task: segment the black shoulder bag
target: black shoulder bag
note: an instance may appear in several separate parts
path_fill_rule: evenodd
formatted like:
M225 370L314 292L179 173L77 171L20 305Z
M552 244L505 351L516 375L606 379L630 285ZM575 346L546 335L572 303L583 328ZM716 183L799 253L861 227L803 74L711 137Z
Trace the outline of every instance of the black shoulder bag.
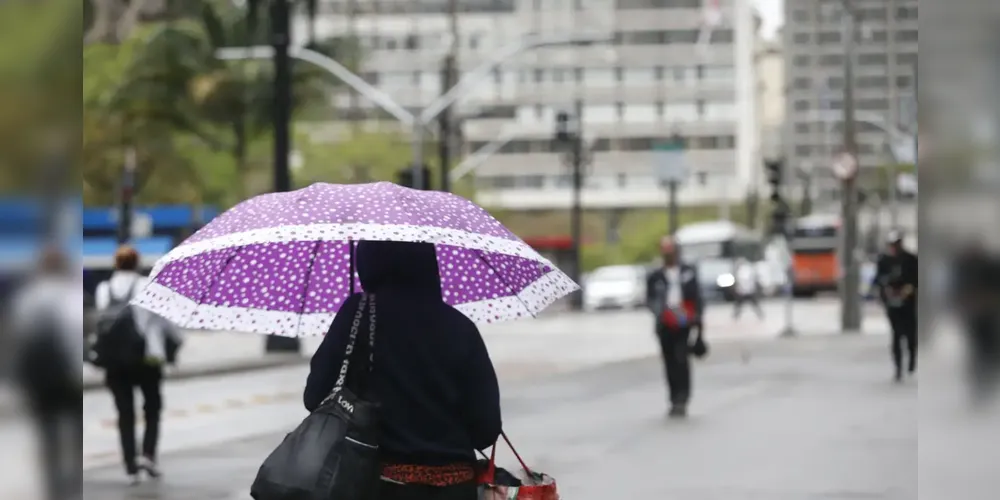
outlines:
M368 372L372 371L376 322L376 304L374 294L365 294L361 299L350 329L350 334L339 376L331 393L264 461L251 488L251 497L256 500L372 500L376 498L381 473L378 452L378 405L360 393L367 392L359 388L357 394L348 389L345 384L360 325L366 309L369 317L369 341Z

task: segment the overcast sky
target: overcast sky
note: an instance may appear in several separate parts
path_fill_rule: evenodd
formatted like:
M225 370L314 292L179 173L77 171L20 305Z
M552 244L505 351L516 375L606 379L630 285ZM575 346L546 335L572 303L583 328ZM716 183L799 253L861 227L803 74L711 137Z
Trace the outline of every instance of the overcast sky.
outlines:
M763 18L763 31L765 36L771 37L783 22L783 0L756 0L756 4Z

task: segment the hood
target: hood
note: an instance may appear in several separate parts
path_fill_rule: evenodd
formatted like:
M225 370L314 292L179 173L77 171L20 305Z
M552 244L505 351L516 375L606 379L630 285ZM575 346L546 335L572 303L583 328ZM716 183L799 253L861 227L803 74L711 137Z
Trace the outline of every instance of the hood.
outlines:
M436 298L441 296L440 274L434 245L429 243L418 243L387 241L362 241L357 244L356 253L356 263L358 275L363 289L370 292L378 292L380 288L389 286L412 289L418 289L427 293L433 293Z

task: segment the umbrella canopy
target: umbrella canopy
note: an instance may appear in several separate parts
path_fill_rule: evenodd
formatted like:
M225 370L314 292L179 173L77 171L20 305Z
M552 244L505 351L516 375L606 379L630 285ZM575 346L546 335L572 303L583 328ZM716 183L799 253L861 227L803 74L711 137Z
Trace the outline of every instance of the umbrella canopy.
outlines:
M352 264L351 251L359 240L382 240L435 243L441 276L442 298L479 324L533 316L558 299L579 288L577 284L476 204L451 193L414 190L386 182L353 185L315 184L294 192L265 194L246 201L225 212L162 258L152 271L150 283L132 302L187 328L241 331L291 336L324 335L337 311L352 291L362 291Z

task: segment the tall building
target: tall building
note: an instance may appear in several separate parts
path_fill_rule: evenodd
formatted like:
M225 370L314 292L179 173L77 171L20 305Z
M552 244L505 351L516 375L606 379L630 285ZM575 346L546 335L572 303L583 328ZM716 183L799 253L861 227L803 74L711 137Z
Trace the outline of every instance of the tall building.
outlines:
M783 30L787 89L786 154L792 165L812 174L821 196L836 198L839 194L838 184L830 172L830 158L838 152L843 142L840 126L842 122L845 54L845 24L840 0L785 0L785 25ZM915 110L915 84L918 44L918 0L854 0L859 16L859 36L854 59L854 105L858 122L859 161L862 169L908 159L890 146L912 127Z
M606 36L611 43L586 46L551 46L522 53L494 69L457 107L467 154L498 140L505 144L474 171L480 202L514 210L566 209L570 201L570 177L561 147L553 141L556 113L572 110L575 99L583 100L583 130L590 154L583 203L590 208L663 207L667 194L654 177L655 147L677 133L684 139L691 176L678 195L682 204L712 204L724 199L740 202L746 196L759 155L754 64L757 22L749 0L720 0L721 20L702 51L696 44L705 18L702 0L459 0L459 62L462 72L469 72L530 32L548 36L589 33ZM363 70L365 78L409 109L420 108L440 94L441 65L449 41L447 0L328 0L321 3L321 15L315 27L319 36L356 36L367 49ZM307 33L302 20L297 34ZM359 106L372 106L362 98ZM349 105L344 97L337 105Z

